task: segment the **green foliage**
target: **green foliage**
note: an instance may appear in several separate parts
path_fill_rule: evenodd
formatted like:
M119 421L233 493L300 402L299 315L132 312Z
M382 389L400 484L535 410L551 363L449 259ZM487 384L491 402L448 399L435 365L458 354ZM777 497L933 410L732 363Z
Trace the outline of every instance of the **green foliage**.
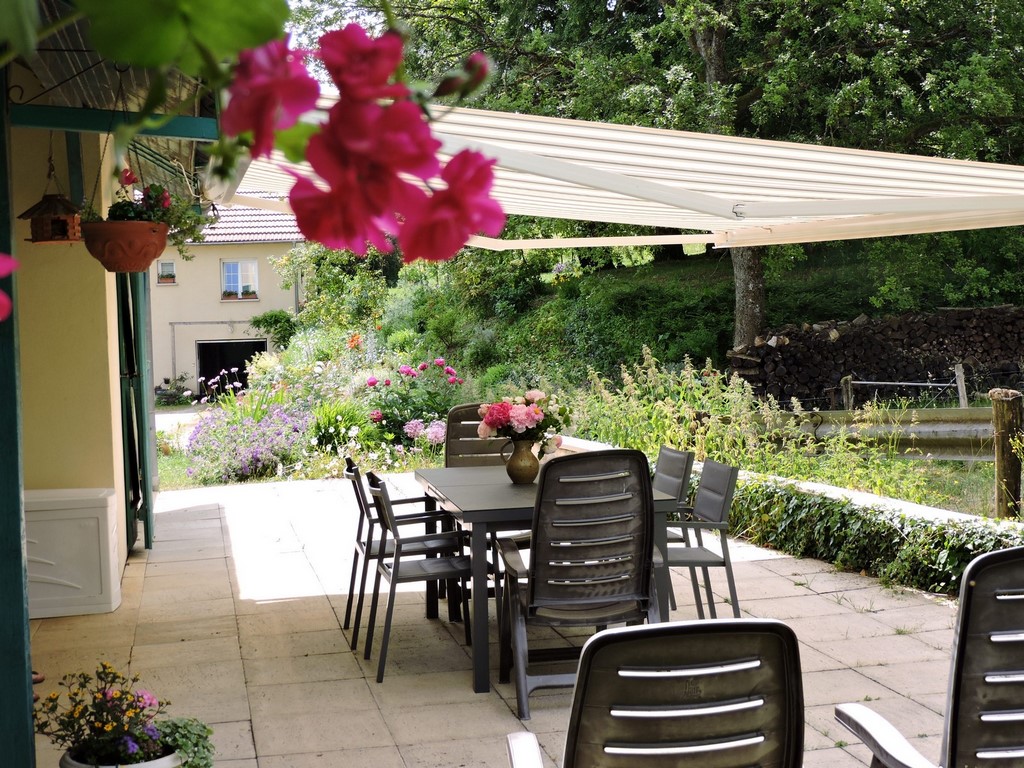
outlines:
M871 405L862 410L857 424L849 430L839 430L818 439L805 425L814 415L804 413L797 402L786 412L774 400L759 401L740 377L725 378L709 364L699 369L687 360L680 369L665 368L644 347L642 363L621 369L619 387L591 372L591 389L578 393L576 404L579 437L642 450L653 457L662 443L692 449L699 459L710 458L761 472L793 479L809 480L891 496L921 503L942 503L928 490L922 465L896 459L895 441L881 445L860 438L858 434L883 418L891 422L894 416ZM902 417L908 431L913 430L913 415Z
M346 329L359 328L378 323L383 311L383 306L389 281L393 283L398 269L398 256L371 251L366 258L361 258L348 251L333 250L314 242L303 242L290 250L286 255L272 261L272 266L281 277L285 288L300 281L304 287L305 301L298 315L298 324L306 326L331 325Z
M278 349L285 349L298 329L296 318L291 312L281 309L275 309L253 316L248 323L257 331L268 335L273 346Z
M214 763L215 749L210 739L214 731L203 722L194 718L170 718L156 723L162 742L170 745L178 752L182 759L182 768L213 768Z
M946 594L956 594L964 568L975 556L998 549L1024 545L1024 530L1021 526L982 519L972 520L953 519L932 521L896 513L890 510L865 508L846 500L829 498L801 490L792 484L755 478L741 484L734 498L730 521L732 531L760 546L772 547L796 556L822 559L846 570L863 571L879 576L886 582Z
M451 297L459 308L471 307L482 317L499 317L508 318L526 309L536 297L542 293L544 285L540 277L550 269L551 257L534 251L493 253L474 249L466 249L451 261L448 270L451 282Z
M316 450L339 454L350 438L358 437L360 442L366 444L378 443L382 438L378 427L370 423L368 411L364 404L351 400L334 400L320 403L312 410L312 422L310 426L310 443Z
M451 407L465 401L464 381L443 357L410 365L406 363L388 368L394 372L369 378L359 395L371 410L370 417L386 438L394 442L410 446L415 443L415 435L410 435L407 426L416 419L424 425L437 421L443 421Z

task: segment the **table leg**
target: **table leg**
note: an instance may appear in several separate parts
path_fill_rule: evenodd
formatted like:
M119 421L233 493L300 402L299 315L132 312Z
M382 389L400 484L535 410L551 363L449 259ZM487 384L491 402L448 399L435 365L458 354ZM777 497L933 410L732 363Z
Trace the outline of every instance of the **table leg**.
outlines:
M473 525L471 531L472 602L472 628L473 689L478 693L485 693L490 690L489 679L489 637L487 571L487 533L485 525Z

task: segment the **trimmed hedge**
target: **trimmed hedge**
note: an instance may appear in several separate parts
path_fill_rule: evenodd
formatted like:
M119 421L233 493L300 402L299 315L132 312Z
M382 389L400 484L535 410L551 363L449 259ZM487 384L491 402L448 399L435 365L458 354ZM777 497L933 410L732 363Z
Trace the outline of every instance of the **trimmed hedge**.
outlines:
M827 498L778 481L751 478L737 487L730 515L730 532L757 545L773 548L797 556L824 560L843 570L862 571L878 577L885 583L952 595L958 593L963 570L972 559L985 552L1024 545L1024 525L980 518L939 520L924 519L886 509L864 507L847 500Z

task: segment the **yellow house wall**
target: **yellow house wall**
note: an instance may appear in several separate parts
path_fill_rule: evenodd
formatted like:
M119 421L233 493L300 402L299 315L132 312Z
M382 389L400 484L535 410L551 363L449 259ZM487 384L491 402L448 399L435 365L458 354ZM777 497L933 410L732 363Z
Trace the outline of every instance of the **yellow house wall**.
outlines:
M16 219L14 254L21 264L16 274L20 356L25 489L114 488L119 511L124 509L124 485L120 407L116 294L114 277L89 255L83 243L29 244L30 222ZM13 209L17 215L38 202L45 189L50 132L16 128L12 132ZM101 147L100 138L83 134L84 176L91 191ZM57 177L68 194L63 132L52 132ZM123 566L128 552L123 535L119 542L120 561Z
M182 373L188 375L186 386L196 390L197 341L249 340L266 338L249 326L249 318L273 309L296 310L294 290L281 288L281 280L270 265L270 256L283 256L295 243L253 243L249 244L197 245L190 248L196 257L190 261L183 260L172 246L150 267L154 380L158 385L165 378L172 380ZM258 298L247 300L221 300L221 263L235 260L256 259L258 264ZM176 277L175 284L158 284L159 263L174 261Z

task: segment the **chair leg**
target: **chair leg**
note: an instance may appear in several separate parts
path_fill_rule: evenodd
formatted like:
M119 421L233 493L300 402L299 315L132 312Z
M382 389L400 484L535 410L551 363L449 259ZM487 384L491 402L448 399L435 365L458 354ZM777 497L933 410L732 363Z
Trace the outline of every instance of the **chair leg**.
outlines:
M700 592L696 570L694 567L689 567L689 572L695 603L698 619L704 620L705 616L703 601Z
M733 571L731 565L731 560L728 551L728 545L724 533L722 539L722 547L728 586L733 612L734 618L741 618Z
M382 683L383 681L389 643L394 607L396 599L396 591L397 584L396 580L392 579L390 585L388 605L386 610L384 628L383 628L380 654L376 679L377 683Z
M512 665L510 597L513 591L507 582L502 592L502 604L499 611L500 619L498 623L499 645L499 683L508 683L510 679L510 673Z
M369 564L371 559L376 563L380 562L373 555L376 550L377 545L371 541L369 547L365 550L363 558L359 586L359 592L355 611L354 624L350 642L350 646L353 651L357 650L360 625L362 612L364 604ZM379 587L375 586L375 595Z
M379 600L381 575L378 566L378 570L375 577L373 594L370 613L367 625L367 634L364 655L364 659L370 659L372 647L372 643Z
M472 643L470 604L470 591L468 587L467 581L464 577L461 581L461 588L463 619L466 645L471 647Z
M713 594L710 582L709 569L707 568L701 568L702 571L708 608L711 619L717 619L717 614Z
M525 622L520 615L513 620L510 616L508 622L514 626L510 627L512 635L512 651L514 658L513 664L515 675L515 681L518 715L520 720L530 720L530 715L528 699L529 694L527 670L528 662L528 654L527 635Z
M343 624L343 629L350 628L351 616L355 594L355 588L360 557L358 546L354 548L353 557L352 568Z

